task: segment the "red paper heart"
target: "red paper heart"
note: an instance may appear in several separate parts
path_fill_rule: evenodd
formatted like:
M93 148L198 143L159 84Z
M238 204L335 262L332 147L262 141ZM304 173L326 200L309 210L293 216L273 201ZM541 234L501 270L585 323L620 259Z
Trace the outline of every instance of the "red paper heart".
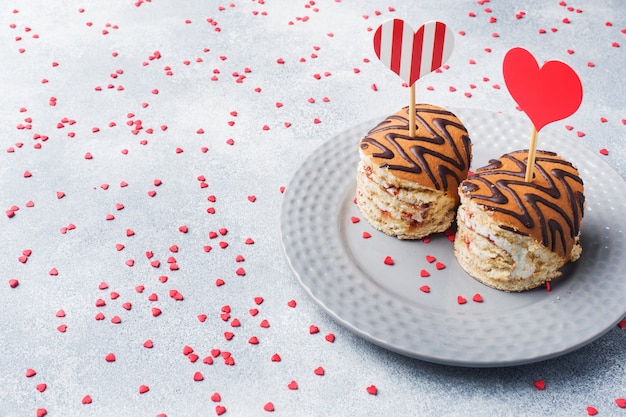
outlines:
M580 106L583 94L581 81L575 71L565 63L558 61L547 61L540 68L535 58L530 52L517 46L508 51L504 58L503 65L503 74L506 85L512 97L531 120L537 132L541 130L545 125L565 118L573 114Z

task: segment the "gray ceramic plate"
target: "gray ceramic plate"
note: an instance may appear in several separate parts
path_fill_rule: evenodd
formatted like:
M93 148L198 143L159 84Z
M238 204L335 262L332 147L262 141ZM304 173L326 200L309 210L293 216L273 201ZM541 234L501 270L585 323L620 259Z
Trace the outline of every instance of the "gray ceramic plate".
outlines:
M372 121L354 127L332 138L308 157L289 184L284 197L281 216L281 229L283 249L296 277L310 296L339 323L371 342L398 353L432 362L459 366L486 367L517 365L556 357L576 349L596 339L614 326L626 313L625 245L622 227L626 218L626 189L624 181L613 169L575 140L562 137L547 128L539 134L539 148L555 151L576 165L585 183L587 204L582 229L583 254L579 261L564 268L563 276L552 282L551 291L541 288L521 293L506 293L491 289L475 281L459 267L454 257L452 243L444 234L433 236L430 241L401 241L374 230L364 219L355 222L361 215L354 202L358 141L377 121ZM459 109L454 111L465 124L473 141L473 169L506 152L528 147L530 125L528 120L479 110ZM383 262L388 255L395 261L392 266ZM467 302L460 304L457 297L463 297ZM477 293L483 302L473 301ZM372 235L367 239L363 237L364 231ZM427 285L431 292L423 292Z

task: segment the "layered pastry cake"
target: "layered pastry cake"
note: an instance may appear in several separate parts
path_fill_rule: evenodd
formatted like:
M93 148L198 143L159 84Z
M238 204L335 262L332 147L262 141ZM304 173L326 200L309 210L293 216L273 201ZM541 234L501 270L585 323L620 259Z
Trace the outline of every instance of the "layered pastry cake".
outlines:
M467 176L471 160L471 141L465 126L453 113L433 105L421 104L416 106L416 124L414 137L409 135L409 106L388 117L371 130L359 143L360 160L357 170L356 202L364 217L373 227L389 235L404 239L419 239L434 233L446 231L453 222L459 202L458 187Z
M528 150L510 152L479 169L460 185L459 192L461 202L457 217L457 233L454 246L456 258L465 271L480 282L497 289L507 291L523 291L537 287L561 275L560 269L567 263L576 261L581 256L580 231L585 202L583 182L577 170L571 163L552 152L537 150L532 181L526 182L525 175Z

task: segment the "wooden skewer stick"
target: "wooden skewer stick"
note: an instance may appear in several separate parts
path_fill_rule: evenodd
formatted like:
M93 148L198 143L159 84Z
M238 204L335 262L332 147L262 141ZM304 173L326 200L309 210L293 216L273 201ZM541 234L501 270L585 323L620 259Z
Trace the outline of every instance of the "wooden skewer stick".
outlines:
M409 137L415 137L416 118L415 95L415 84L410 85L410 95L409 118Z
M529 151L526 170L525 179L526 182L532 182L534 164L535 164L536 147L537 143L537 133L536 129L533 124L531 136L530 146Z

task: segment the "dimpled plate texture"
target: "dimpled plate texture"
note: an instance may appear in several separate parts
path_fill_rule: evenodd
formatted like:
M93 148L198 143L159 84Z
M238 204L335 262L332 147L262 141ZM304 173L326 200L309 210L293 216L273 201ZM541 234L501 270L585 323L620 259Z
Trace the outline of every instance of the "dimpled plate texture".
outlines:
M306 159L286 188L281 215L281 233L284 253L295 275L308 294L338 322L362 337L378 345L401 354L435 363L474 367L491 367L517 365L553 358L579 348L603 335L626 314L626 281L623 277L625 247L622 230L626 213L626 189L624 180L611 168L577 141L561 137L548 127L538 137L539 148L556 152L576 165L585 184L586 208L581 231L582 256L579 261L563 268L563 276L551 282L551 292L544 287L521 293L500 292L478 283L459 267L453 253L453 245L444 234L432 236L431 241L401 241L373 229L365 220L354 203L358 142L378 121L370 121L346 130L325 143ZM527 149L531 124L524 118L471 109L452 109L464 123L473 141L473 169L486 165L489 160L516 149ZM386 256L393 257L394 266L383 263ZM419 291L423 285L429 285L430 293ZM482 302L473 301L474 294L481 294ZM458 295L468 300L465 304L457 303ZM363 232L371 233L371 238L363 239ZM422 277L421 270L427 270L430 276ZM352 222L351 217L360 217L362 221ZM442 263L437 267L430 257Z

